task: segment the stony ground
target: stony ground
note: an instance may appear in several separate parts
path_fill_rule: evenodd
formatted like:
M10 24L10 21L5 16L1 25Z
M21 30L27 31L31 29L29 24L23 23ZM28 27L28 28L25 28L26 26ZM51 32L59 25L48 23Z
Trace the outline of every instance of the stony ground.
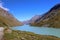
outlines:
M2 27L0 27L0 40L2 40L2 39L4 35L4 28Z
M3 27L0 27L0 40L60 40L60 38L54 36L42 35L35 34L31 32L22 31L18 30L13 30L6 28L8 29L4 29Z
M40 35L29 32L22 31L12 30L12 32L11 33L5 32L4 35L4 40L60 40L60 38L53 36L44 35Z

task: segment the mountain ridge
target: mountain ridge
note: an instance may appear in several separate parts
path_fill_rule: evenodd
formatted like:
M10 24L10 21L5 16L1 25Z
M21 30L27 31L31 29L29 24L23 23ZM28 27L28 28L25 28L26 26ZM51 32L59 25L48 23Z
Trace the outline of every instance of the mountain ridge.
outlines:
M60 24L58 24L60 22L60 18L59 17L60 17L60 4L57 4L51 8L48 12L45 13L44 15L42 15L42 17L36 20L36 21L32 24L31 22L30 25L32 25L32 26L47 26L48 27L60 28ZM56 25L58 25L56 26ZM58 26L58 27L57 27Z
M0 25L3 26L17 26L22 25L22 22L18 21L11 13L10 15L10 12L5 10L1 8L0 9L0 23L1 21Z

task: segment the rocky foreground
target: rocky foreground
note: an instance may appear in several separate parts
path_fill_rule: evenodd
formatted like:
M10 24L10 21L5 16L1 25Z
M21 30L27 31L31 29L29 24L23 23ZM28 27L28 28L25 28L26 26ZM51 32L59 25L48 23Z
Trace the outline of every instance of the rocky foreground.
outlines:
M31 32L22 31L18 30L12 30L8 28L4 29L3 27L0 27L0 40L60 40L60 38L54 36L48 35L41 35L35 34Z
M3 40L60 40L60 38L53 36L44 35L40 35L29 32L22 31L12 30L7 31L9 30L7 30L5 31L4 32Z

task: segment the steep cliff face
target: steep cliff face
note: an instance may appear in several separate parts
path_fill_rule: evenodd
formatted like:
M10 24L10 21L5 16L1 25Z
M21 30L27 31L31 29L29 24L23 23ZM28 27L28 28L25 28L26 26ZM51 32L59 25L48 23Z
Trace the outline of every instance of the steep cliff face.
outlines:
M1 8L0 9L0 26L18 26L23 24L15 18L14 17L14 16L7 11Z
M48 12L43 15L42 16L42 17L36 20L34 25L32 26L44 26L53 27L60 28L60 17L59 19L60 15L60 4L58 4L56 5L49 10ZM31 23L31 25L32 25L32 24Z

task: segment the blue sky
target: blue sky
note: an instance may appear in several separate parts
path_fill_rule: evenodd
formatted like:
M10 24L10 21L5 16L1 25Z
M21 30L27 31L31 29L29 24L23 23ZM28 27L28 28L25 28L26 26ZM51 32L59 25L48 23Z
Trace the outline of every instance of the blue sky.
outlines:
M51 8L55 5L59 3L60 3L60 0L1 0L3 4L3 6L9 9L9 13L10 11L18 20L23 21L31 19L34 15L41 15L48 11L49 9L50 11L50 7Z

